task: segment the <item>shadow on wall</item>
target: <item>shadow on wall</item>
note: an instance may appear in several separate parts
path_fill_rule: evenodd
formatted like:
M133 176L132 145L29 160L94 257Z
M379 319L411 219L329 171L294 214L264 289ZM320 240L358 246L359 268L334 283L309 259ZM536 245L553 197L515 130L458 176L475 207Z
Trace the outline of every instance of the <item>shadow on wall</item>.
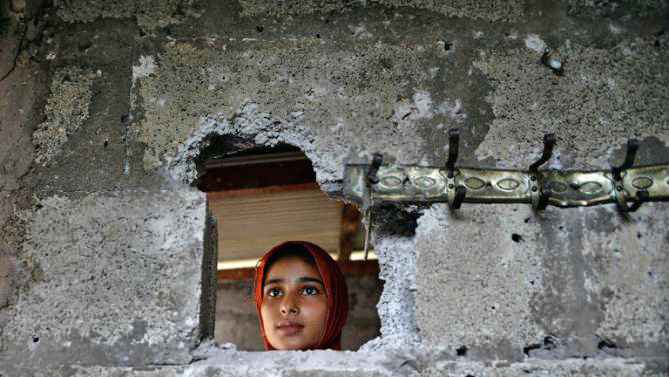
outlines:
M259 325L252 294L252 280L230 280L220 282L217 293L215 339L219 344L234 343L239 350L258 351L263 350L263 344L259 332ZM349 290L349 318L343 332L342 350L355 350L368 341L380 335L380 322L376 307L382 291L382 282L375 276L346 276Z

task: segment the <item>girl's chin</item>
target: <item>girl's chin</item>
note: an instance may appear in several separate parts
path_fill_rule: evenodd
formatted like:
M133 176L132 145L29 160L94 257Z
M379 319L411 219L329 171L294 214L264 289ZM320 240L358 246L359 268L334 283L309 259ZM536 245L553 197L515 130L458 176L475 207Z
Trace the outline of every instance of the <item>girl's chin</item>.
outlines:
M275 349L283 351L288 351L301 350L306 349L303 345L299 344L282 344L278 347L274 347Z
M286 341L278 342L277 346L275 346L272 342L273 347L277 350L283 351L287 351L304 350L311 349L306 342L302 342L293 340L294 341Z

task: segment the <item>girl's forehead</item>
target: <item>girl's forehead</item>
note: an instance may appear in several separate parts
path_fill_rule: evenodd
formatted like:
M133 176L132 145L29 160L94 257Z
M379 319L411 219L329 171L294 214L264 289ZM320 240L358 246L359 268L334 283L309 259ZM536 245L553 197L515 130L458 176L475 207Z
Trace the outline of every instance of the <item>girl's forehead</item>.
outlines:
M265 280L272 278L284 278L307 277L321 277L317 267L296 256L286 256L288 257L283 257L275 261L269 268L265 274Z

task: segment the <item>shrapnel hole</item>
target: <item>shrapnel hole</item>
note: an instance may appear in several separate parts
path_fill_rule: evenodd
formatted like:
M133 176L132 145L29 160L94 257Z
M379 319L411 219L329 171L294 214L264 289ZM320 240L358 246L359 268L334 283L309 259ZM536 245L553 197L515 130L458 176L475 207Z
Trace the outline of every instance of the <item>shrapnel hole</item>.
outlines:
M198 175L195 185L207 195L208 208L217 220L218 255L214 265L216 284L216 307L214 339L220 344L233 343L241 350L263 350L252 292L252 280L257 259L272 246L286 240L303 240L313 242L321 246L338 260L349 286L349 319L342 335L342 349L352 350L380 335L380 320L375 306L381 296L382 283L378 278L379 265L372 248L369 261L361 260L364 231L359 211L353 206L330 198L319 189L312 163L299 148L284 144L268 147L255 144L253 139L234 136L213 136L205 143L196 160Z

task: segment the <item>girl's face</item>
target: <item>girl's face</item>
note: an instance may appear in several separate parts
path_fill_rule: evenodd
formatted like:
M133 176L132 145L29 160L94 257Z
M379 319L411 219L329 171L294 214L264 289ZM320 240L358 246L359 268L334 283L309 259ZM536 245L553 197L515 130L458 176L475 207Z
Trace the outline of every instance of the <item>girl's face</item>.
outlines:
M316 267L304 261L300 258L291 256L279 259L273 263L266 275L263 290L263 298L261 306L261 313L265 335L272 346L278 350L301 350L313 348L317 345L324 333L327 311L327 297L321 277Z

